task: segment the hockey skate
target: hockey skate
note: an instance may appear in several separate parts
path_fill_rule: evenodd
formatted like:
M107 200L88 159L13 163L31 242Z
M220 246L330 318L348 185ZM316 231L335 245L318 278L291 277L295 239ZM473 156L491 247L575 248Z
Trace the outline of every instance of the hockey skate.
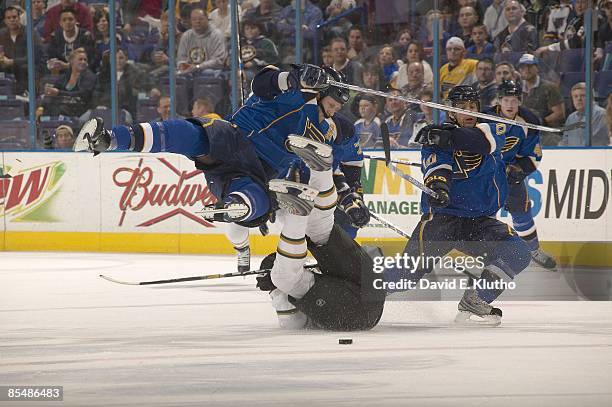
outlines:
M458 305L458 313L454 322L465 325L473 325L496 326L501 324L502 311L498 308L493 307L478 296L476 290L472 289L467 289Z
M235 248L236 252L237 260L237 268L238 272L246 272L250 270L250 246L246 246L243 248Z
M531 252L531 256L534 262L540 266L548 270L555 271L557 263L554 258L545 252L540 248L537 249Z
M104 128L104 121L100 118L94 118L87 121L82 127L74 143L73 148L74 151L87 151L92 152L96 155L108 149L111 142L110 132Z
M314 207L314 201L318 194L317 190L307 185L283 179L274 179L269 182L269 190L276 193L277 200L280 208L287 210L290 214L301 216L308 216Z
M239 222L247 218L250 213L250 207L240 197L230 194L230 197L228 201L223 203L204 207L200 212L196 212L204 218L220 222Z
M317 171L325 171L331 169L333 159L331 146L309 138L292 134L288 136L287 143L287 148L303 160L306 165L312 170Z

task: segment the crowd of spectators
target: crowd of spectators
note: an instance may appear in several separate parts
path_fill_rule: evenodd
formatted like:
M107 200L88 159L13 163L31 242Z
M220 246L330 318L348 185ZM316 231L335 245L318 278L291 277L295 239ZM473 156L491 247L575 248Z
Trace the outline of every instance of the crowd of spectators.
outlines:
M344 73L349 83L421 100L433 99L434 71L438 74L442 99L457 84L473 85L481 94L481 108L496 103L497 84L503 79L519 80L523 89L523 105L533 111L544 125L558 127L585 119L584 16L590 0L439 0L439 10L431 10L433 2L424 0L302 0L303 61L332 67ZM116 0L116 15L110 17L106 1L32 0L37 111L39 120L68 122L75 128L93 114L109 115L111 78L110 57L115 58L118 103L123 123L168 117L169 107L169 37L174 34L177 81L177 114L185 117L200 112L229 114L231 18L228 0L176 0L176 31L170 34L166 1ZM259 69L269 64L287 67L295 61L295 2L290 0L238 0L243 95L248 94L250 81ZM388 123L395 148L411 147L417 130L432 119L432 110L422 105L353 93L342 113L352 118L366 148L380 146L380 123ZM593 145L609 145L612 132L612 108L609 95L612 85L612 0L594 0L593 67ZM25 0L0 0L0 87L8 97L26 101L28 86ZM543 134L543 145L584 145L587 141L576 132L563 135ZM117 55L110 56L110 35L116 35ZM439 42L439 67L433 65L434 42ZM47 138L39 138L46 147L57 144ZM434 21L439 22L439 40L434 35ZM111 18L116 22L116 32L110 33Z

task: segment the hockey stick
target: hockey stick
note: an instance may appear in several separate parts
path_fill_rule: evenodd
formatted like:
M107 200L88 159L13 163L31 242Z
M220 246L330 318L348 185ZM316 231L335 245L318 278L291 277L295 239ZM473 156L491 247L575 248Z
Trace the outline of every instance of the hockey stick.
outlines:
M394 231L399 234L399 235L408 239L410 239L410 235L405 232L388 221L387 220L372 212L370 212L370 216L375 219L381 223L386 227Z
M120 284L127 285L147 285L162 284L183 282L214 279L232 277L236 277L252 275L257 274L261 274L271 271L268 269L264 269L260 270L254 270L243 272L236 272L221 274L215 274L199 276L195 276L171 279L147 281L133 282L125 281L116 279L103 275L98 275L102 278L108 281Z
M383 146L385 151L385 159L386 165L390 170L409 182L421 190L425 193L437 199L438 199L438 194L411 176L405 173L398 168L391 162L390 155L390 137L389 133L388 128L384 122L384 126L381 125L381 137L383 142Z
M438 194L434 191L426 186L422 183L411 176L405 173L394 165L393 163L389 163L387 167L393 172L409 182L425 193L431 196L436 199L439 199Z
M327 80L329 85L347 89L363 93L367 93L385 98L401 100L406 102L428 106L437 109L449 112L464 114L488 120L527 128L537 130L554 133L562 133L569 130L584 126L584 122L576 123L575 125L559 128L555 128L528 123L520 122L513 120L487 114L467 110L438 103L425 101L408 97L388 94L384 92L361 87L331 80Z
M388 162L396 164L413 166L421 168L421 163L412 162L406 161L400 160L402 159L394 160L392 159ZM373 160L384 161L386 162L386 158L381 157L377 157L368 155L365 155L362 157Z
M391 159L390 140L390 136L387 124L383 121L380 126L381 130L381 136L383 144L384 153L385 157L384 157L387 167L390 163Z
M272 271L269 269L262 269L258 270L253 270L242 272L234 272L222 274L215 274L199 276L195 276L179 278L160 280L133 282L125 281L116 279L103 275L99 275L101 278L114 283L125 285L151 285L175 283L192 281L216 279L222 278L237 277L252 275L262 274ZM313 269L319 266L316 262L315 264L307 264L302 267L308 269Z

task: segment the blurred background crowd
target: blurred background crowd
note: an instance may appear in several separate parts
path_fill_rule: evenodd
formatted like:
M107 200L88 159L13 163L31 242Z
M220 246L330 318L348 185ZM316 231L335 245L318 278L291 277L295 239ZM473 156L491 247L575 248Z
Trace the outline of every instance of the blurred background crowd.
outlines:
M523 105L533 111L544 126L559 127L584 120L588 95L586 83L591 82L591 135L582 130L542 135L543 145L592 146L610 145L612 129L612 0L439 0L434 9L434 0L301 0L302 62L331 66L344 73L351 84L418 99L443 101L448 90L458 84L470 84L480 91L482 108L495 104L497 84L505 78L519 81L523 90ZM170 75L176 75L174 106L178 117L216 113L222 116L231 113L230 46L233 27L228 0L176 0L174 32L169 32L168 0L116 0L114 17L109 15L109 3L98 0L31 0L32 22L26 20L24 0L0 0L2 19L0 25L0 149L69 149L81 123L93 116L110 117L111 91L110 37L114 34L117 45L115 57L119 123L126 123L168 119L170 115ZM250 80L259 69L271 63L285 68L296 61L296 9L294 0L238 0L238 19L241 66L240 95L248 96ZM353 120L364 148L380 148L380 123L388 123L394 148L409 148L418 128L434 120L432 109L418 104L354 93L342 112ZM28 58L25 25L33 26L36 139L33 144L28 129ZM589 23L584 19L591 6L591 38L587 41ZM175 36L175 50L169 49L169 36ZM111 34L111 18L117 29ZM170 67L171 54L176 63Z

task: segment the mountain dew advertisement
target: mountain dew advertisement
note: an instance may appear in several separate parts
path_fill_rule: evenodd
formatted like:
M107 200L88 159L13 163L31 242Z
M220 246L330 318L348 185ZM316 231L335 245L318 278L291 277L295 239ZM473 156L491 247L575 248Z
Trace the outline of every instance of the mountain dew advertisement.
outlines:
M420 208L419 204L420 196L420 191L407 181L403 179L398 175L386 169L384 162L376 160L366 160L364 164L361 180L364 191L364 193L370 195L367 203L369 210L379 214L404 215L420 215ZM421 178L420 170L416 167L400 164L396 166L403 172L416 178ZM376 195L384 195L384 199L377 199Z
M0 167L0 215L12 222L57 222L57 217L50 210L50 206L56 195L61 191L62 179L65 173L65 165L60 161L47 161L41 164L29 166L17 158L13 166L8 165Z

